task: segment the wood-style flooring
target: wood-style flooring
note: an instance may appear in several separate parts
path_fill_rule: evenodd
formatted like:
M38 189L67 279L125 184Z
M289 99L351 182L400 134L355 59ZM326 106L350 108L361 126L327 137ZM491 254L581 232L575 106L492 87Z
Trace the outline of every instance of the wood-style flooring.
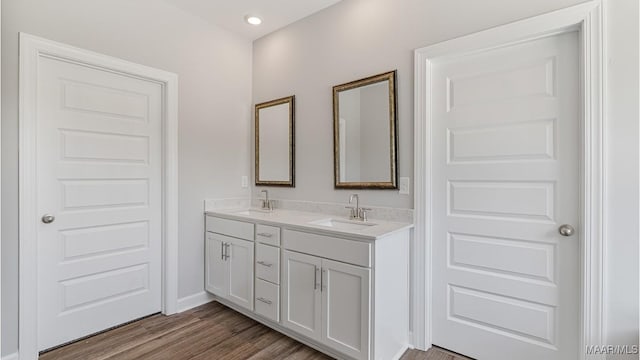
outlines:
M297 360L327 360L331 358L216 302L213 302L173 316L155 315L96 335L39 355L41 360L100 360L104 359L197 360L255 360L259 359L272 360L282 359ZM427 352L413 350L407 351L401 360L466 360L468 359L434 348Z

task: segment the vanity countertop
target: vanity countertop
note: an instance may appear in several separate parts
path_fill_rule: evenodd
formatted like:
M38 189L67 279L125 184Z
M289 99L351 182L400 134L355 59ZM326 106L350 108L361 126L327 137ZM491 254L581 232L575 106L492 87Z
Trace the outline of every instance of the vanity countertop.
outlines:
M333 236L339 236L368 241L374 240L414 227L411 223L394 222L372 219L366 222L351 220L343 216L279 209L268 212L257 209L217 209L204 212L204 214L233 220L248 221L269 225L279 226L294 230L310 231L321 234ZM329 226L332 221L334 226Z

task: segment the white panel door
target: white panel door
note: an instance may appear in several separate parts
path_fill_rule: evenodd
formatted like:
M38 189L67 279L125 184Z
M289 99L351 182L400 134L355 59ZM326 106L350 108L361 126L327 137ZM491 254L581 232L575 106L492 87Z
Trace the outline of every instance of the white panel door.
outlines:
M289 251L284 251L283 304L283 325L311 339L320 341L322 337L321 313L322 309L321 284L320 285L321 275L322 260L317 257Z
M160 84L83 65L42 56L39 61L37 92L37 146L38 178L37 203L40 215L51 214L56 218L52 223L39 222L38 237L38 349L46 349L161 310L161 147L162 89Z
M225 238L220 235L207 232L206 237L206 251L205 268L206 274L205 278L206 282L206 290L218 296L224 297L228 297L228 269L227 262L225 258Z
M322 259L322 306L323 334L322 341L328 346L356 359L369 359L369 353L371 296L370 291L370 269L329 260Z
M251 241L236 239L237 238L226 237L226 248L225 257L228 263L228 299L233 302L250 310L253 310L254 298L253 294L254 274L254 243Z
M432 130L433 200L433 343L480 360L572 360L578 357L578 282L579 234L560 236L559 227L565 223L578 228L578 172L579 66L577 33L568 33L470 55L444 60L436 64L433 71L433 126Z

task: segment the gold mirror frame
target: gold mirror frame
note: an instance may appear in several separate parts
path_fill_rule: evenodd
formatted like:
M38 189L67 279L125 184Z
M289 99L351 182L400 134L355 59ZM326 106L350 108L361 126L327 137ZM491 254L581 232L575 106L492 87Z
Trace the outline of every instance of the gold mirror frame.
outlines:
M262 186L295 187L295 126L295 95L290 96L258 104L255 105L255 186ZM289 107L289 114L288 118L289 122L289 179L281 181L267 180L260 180L260 118L259 114L261 109L275 106L288 103Z
M334 155L334 174L335 188L340 189L398 189L397 177L397 123L396 119L397 105L396 83L397 69L389 72L384 73L339 85L333 87L333 107ZM339 127L339 96L340 92L349 90L385 81L389 81L389 113L390 131L389 146L390 156L389 173L390 177L389 181L377 182L340 182L340 150Z

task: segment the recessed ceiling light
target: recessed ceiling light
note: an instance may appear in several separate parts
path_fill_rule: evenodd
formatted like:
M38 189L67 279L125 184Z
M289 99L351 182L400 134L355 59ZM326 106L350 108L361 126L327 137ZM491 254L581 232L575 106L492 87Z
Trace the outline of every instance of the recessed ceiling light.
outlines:
M255 25L259 25L262 23L262 19L256 16L251 15L247 15L245 16L245 20L248 24Z

